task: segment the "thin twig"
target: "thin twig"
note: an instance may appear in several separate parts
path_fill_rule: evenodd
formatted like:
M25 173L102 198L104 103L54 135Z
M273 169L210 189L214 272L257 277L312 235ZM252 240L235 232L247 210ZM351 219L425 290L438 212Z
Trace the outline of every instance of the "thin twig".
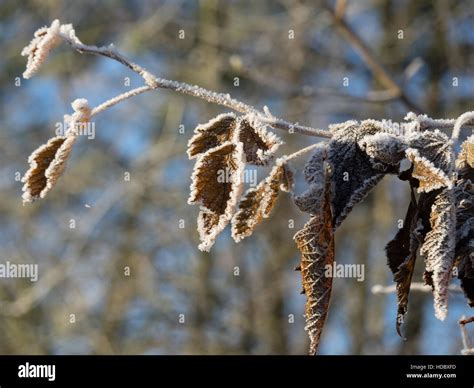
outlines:
M299 157L307 153L316 148L320 147L326 143L316 143L299 150L285 157L285 160L288 161Z
M428 129L453 129L457 120L460 119L434 119L429 117L425 114L418 115L414 112L410 112L405 116L405 120L419 123L419 129L422 131ZM469 118L471 119L462 123L462 126L474 126L474 117ZM465 115L464 114L460 116L460 118Z
M388 294L395 293L397 289L396 290L396 285L390 285L386 286L380 285L374 285L371 289L372 294ZM422 283L417 282L413 282L410 287L410 291L427 292L432 292L431 286L426 285ZM449 285L448 289L452 292L457 293L462 293L461 287L454 285Z
M467 112L458 117L458 118L455 122L452 134L452 139L454 143L457 143L460 134L461 128L469 122L474 122L474 111L470 111L472 112Z
M265 123L274 128L284 130L290 133L297 133L305 135L328 138L332 138L332 133L326 130L318 129L289 122L274 116L267 110L261 111L248 104L242 102L233 98L228 94L214 92L198 86L158 77L139 65L129 60L121 54L111 45L104 47L100 47L83 44L75 35L62 33L61 36L71 47L79 52L103 56L117 61L141 76L147 85L130 91L105 102L94 109L92 115L99 113L121 101L147 91L159 88L171 90L187 95L199 98L231 109L240 113L253 115L256 120ZM336 24L344 31L348 38L359 51L377 78L388 89L384 93L391 98L397 96L415 111L420 112L419 108L407 99L403 91L377 61L370 50L340 15L336 15L330 7L326 7L334 16ZM413 122L417 123L420 130L425 130L431 128L453 128L458 121L458 125L453 133L453 139L457 139L461 126L474 125L474 119L471 112L470 116L462 115L457 121L453 119L432 119L425 115L420 115L410 112L405 118L411 122L398 124L401 128L405 126L409 127ZM463 121L459 122L462 117Z
M91 116L93 116L100 113L121 101L148 91L153 90L150 86L142 86L134 89L108 100L103 103L92 109Z

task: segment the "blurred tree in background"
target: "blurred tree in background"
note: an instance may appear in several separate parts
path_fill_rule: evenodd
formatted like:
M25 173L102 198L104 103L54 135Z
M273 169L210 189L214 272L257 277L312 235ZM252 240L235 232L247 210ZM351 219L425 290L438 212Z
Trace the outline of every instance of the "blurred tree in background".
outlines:
M186 204L192 166L184 151L195 126L226 110L164 90L132 98L96 118L96 139L81 138L68 165L68 171L45 200L22 207L19 177L27 170L27 156L54 133L55 123L71 110L70 101L84 96L94 105L143 83L137 75L108 59L81 55L64 46L52 53L47 63L33 79L17 82L26 64L20 53L36 29L58 17L63 23L73 23L80 39L89 44L105 45L113 42L121 51L158 75L225 92L259 107L267 105L276 116L318 128L349 119L386 118L401 121L407 112L419 110L433 117L455 117L472 108L474 89L474 7L472 1L445 1L371 0L330 3L291 0L107 1L25 1L3 0L0 4L0 97L1 101L0 182L0 260L39 264L39 281L0 279L0 354L306 354L308 340L303 328L304 296L299 295L300 274L292 271L300 259L292 238L307 218L283 195L270 221L264 221L253 236L236 245L226 231L209 254L197 251L196 209ZM337 233L336 262L365 264L365 280L335 279L330 313L321 344L321 354L457 354L461 348L457 319L470 312L461 294L452 294L448 319L441 323L434 318L431 295L413 292L404 329L406 342L395 333L396 295L372 295L372 285L392 283L383 247L397 231L397 221L404 218L409 188L389 176L351 214ZM315 139L280 133L285 142L284 153L312 143ZM295 191L302 191L303 183L299 173ZM266 168L260 168L257 179L266 177ZM304 159L295 164L301 170Z

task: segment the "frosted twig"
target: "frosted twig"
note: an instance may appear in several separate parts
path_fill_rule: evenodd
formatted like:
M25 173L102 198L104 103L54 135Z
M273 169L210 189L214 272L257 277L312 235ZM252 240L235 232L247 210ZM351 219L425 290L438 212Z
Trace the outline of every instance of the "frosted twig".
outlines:
M288 161L299 157L307 153L316 148L323 146L326 143L316 143L299 150L285 157L284 157L286 161Z
M128 59L117 51L113 45L99 47L82 43L76 35L72 25L67 24L59 26L59 32L55 30L58 35L77 52L103 56L115 60L141 76L144 80L146 85L115 97L107 101L93 109L92 115L98 114L121 101L147 91L159 88L171 90L223 106L244 114L250 114L257 120L274 128L305 135L328 138L332 138L332 133L326 130L318 129L286 121L273 116L267 109L262 112L250 105L233 98L229 94L219 93L194 85L158 77L139 65ZM397 97L416 110L412 103L406 97L390 75L381 67L367 47L341 17L336 15L335 22L341 28L343 32L359 51L381 83L390 91L392 97ZM421 130L432 128L451 128L456 124L454 119L432 119L424 115L418 115L411 112L405 117L410 123L400 123L400 128L416 126ZM453 139L457 139L461 125L474 125L474 112L469 112L459 117L456 129L453 133ZM334 11L328 7L329 11L334 15Z
M104 111L114 105L124 100L148 91L153 90L153 88L147 85L148 86L142 86L129 91L112 98L92 109L91 116L93 116Z
M462 126L469 122L474 123L474 111L470 111L472 112L467 112L458 117L455 122L452 134L452 137L451 137L454 142L457 142L459 137Z
M371 289L372 294L376 295L379 294L388 294L396 292L396 285L390 285L386 286L380 285L374 285ZM432 292L431 286L426 285L422 283L416 282L412 282L410 288L411 291L428 292ZM457 293L462 293L461 287L454 285L449 285L448 289L452 292Z
M332 137L329 132L297 124L293 124L283 120L269 117L264 113L251 106L233 98L228 94L214 92L198 86L158 77L137 64L129 60L115 50L115 48L111 45L107 47L99 47L84 44L74 35L72 28L66 33L61 33L61 37L74 49L82 53L104 56L115 60L124 65L144 78L146 84L152 89L160 88L167 89L202 99L212 103L227 107L238 112L246 114L253 114L258 120L266 123L275 128L311 136L326 137ZM132 96L127 96L114 103L116 103ZM93 110L97 113L100 111Z
M414 112L410 112L405 116L405 120L418 123L419 127L419 130L434 129L452 129L455 125L457 119L434 119L430 117L425 114L418 115ZM469 119L465 121L462 125L467 126L474 126L474 116ZM466 114L460 116L460 118Z

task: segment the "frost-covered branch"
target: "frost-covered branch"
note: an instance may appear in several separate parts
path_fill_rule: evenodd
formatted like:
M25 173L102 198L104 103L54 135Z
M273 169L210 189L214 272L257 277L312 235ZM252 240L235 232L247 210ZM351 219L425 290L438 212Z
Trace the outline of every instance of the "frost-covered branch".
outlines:
M103 47L99 47L91 45L86 45L78 39L71 25L61 25L60 37L74 49L81 53L85 53L107 57L116 61L127 67L141 76L147 85L152 89L158 88L172 90L187 95L199 98L231 109L244 114L254 114L258 120L278 129L289 131L311 136L326 137L332 136L327 131L316 129L296 123L290 123L284 120L269 116L250 105L233 98L228 94L214 92L199 86L162 78L155 75L139 65L129 60L117 51L113 45Z
M328 138L332 138L332 133L326 130L313 128L296 123L292 123L274 116L266 108L261 111L250 105L233 98L228 94L215 92L202 87L159 77L119 53L112 44L108 46L100 47L84 44L76 35L72 24L61 24L58 20L54 20L50 27L43 27L36 31L33 40L23 51L21 55L28 56L28 62L24 77L29 78L34 75L45 60L49 52L63 40L74 49L81 53L103 56L115 60L135 72L143 78L147 85L115 97L93 109L93 115L101 112L119 102L144 92L160 88L174 91L229 108L237 112L252 116L256 120L277 129L305 135ZM445 129L455 128L452 139L457 139L462 125L474 125L474 119L472 115L468 116L463 115L463 120L455 127L456 119L432 119L425 115L420 115L410 112L405 118L408 122L398 123L384 120L384 125L388 125L403 131L408 131L414 128L421 131L432 128ZM402 98L403 94L391 77L377 65L372 56L367 54L363 44L355 45L362 48L363 56L369 59L368 63L378 77L387 88ZM340 18L336 18L337 23L345 29L346 24ZM413 110L420 110L412 106Z

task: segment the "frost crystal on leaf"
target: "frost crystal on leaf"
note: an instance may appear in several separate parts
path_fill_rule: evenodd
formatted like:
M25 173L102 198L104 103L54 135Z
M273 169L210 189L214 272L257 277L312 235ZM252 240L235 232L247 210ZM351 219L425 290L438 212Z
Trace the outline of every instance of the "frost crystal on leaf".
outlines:
M242 181L241 176L245 167L243 160L243 148L241 143L227 142L209 150L198 158L193 171L190 197L187 203L192 204L200 203L202 206L198 221L198 229L201 241L199 249L209 251L214 243L217 236L226 226L234 214L236 205L242 189Z
M451 142L447 136L438 130L433 131L426 131L418 133L414 133L409 136L407 141L409 146L406 150L406 156L414 164L413 177L419 180L419 185L418 192L426 192L445 187L452 188L452 183L449 176L452 170L451 164L453 159Z
M232 219L232 236L237 243L252 234L255 228L264 218L268 218L274 207L280 191L290 191L293 185L293 173L283 159L279 159L267 178L263 180L254 188L250 188L244 195L239 204L239 209Z
M60 29L60 24L59 20L54 20L50 27L43 27L39 29L34 33L34 37L30 43L22 50L21 55L23 56L27 56L27 64L25 72L23 73L23 77L27 79L33 76L37 72L41 65L45 60L49 52L61 42Z
M332 286L332 276L327 276L326 271L328 266L333 266L335 252L334 245L334 233L333 216L331 210L330 195L331 185L330 179L326 179L323 199L320 201L321 207L319 211L315 211L309 222L305 224L304 228L295 234L294 239L301 254L301 261L300 268L302 275L303 290L307 298L305 310L306 324L305 329L308 332L310 340L310 354L316 355L327 314L330 298Z
M380 132L373 135L369 135L362 138L359 142L359 146L370 156L374 166L376 168L382 163L397 166L404 157L404 152L406 148L406 145L404 141L401 137L388 133Z
M195 130L195 135L189 140L187 152L190 160L205 152L232 139L237 135L236 141L242 142L247 164L264 165L272 158L274 153L282 143L277 136L266 130L265 126L249 116L239 117L232 113L226 113L218 116L207 123L197 126Z

